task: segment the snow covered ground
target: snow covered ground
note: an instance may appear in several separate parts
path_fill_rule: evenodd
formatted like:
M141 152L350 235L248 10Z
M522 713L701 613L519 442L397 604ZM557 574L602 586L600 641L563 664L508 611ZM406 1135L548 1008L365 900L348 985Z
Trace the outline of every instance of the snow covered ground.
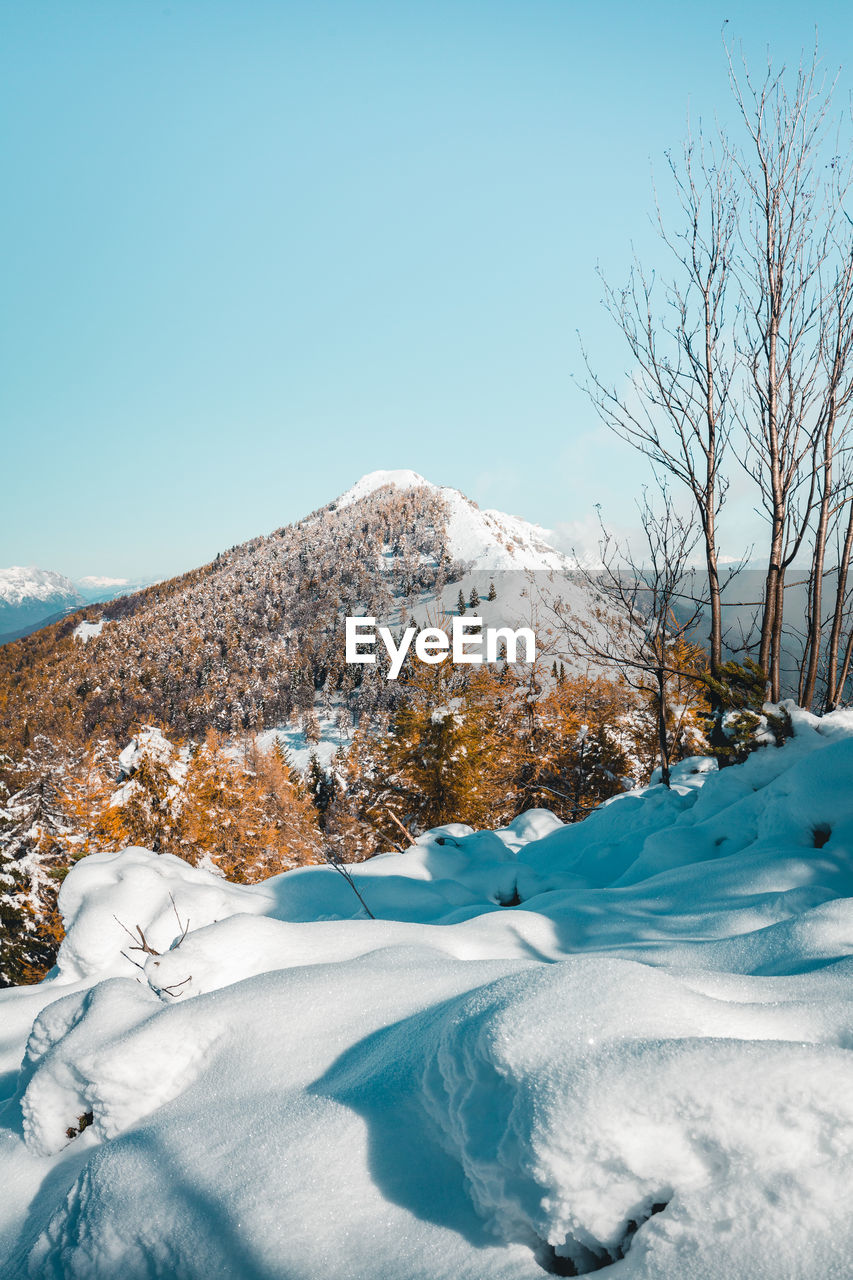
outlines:
M312 756L316 756L323 768L328 770L332 765L334 757L339 750L347 750L352 740L352 730L343 727L341 716L344 709L342 703L333 709L333 714L324 714L318 701L315 716L316 728L320 737L313 741L307 734L304 716L294 723L258 732L257 739L259 747L266 752L277 739L287 753L290 764L303 772L308 769Z
M88 642L89 639L100 635L105 624L105 620L101 619L96 622L92 622L84 620L77 624L72 634L84 643Z
M177 859L138 849L83 859L66 880L60 900L68 931L55 974L41 986L0 993L0 1220L2 1275L70 1280L500 1280L598 1272L623 1280L845 1280L853 1273L853 1228L846 1194L853 1172L853 714L841 711L820 721L793 709L796 737L719 774L702 762L680 766L674 786L620 796L574 827L534 810L497 833L450 826L424 836L410 849L351 868L374 919L367 918L347 881L330 868L304 868L252 887L230 885Z

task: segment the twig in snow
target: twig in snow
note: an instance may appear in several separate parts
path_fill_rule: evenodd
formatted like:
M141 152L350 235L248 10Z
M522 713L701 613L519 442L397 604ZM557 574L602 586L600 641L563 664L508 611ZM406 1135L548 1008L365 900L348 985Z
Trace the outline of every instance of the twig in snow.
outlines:
M376 919L364 900L353 879L350 872L329 847L323 848L323 854L325 862L334 869L343 877L355 894L369 918Z

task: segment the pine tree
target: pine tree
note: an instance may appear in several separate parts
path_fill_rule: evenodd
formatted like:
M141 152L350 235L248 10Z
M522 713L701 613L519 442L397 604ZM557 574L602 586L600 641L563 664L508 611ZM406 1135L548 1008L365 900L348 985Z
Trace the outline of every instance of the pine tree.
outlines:
M460 616L466 612L467 607L464 595L460 588L457 604L457 611Z
M479 667L464 675L445 675L445 666L418 669L407 683L405 700L384 726L358 731L349 760L348 792L360 819L392 845L398 846L403 828L413 835L446 822L460 821L475 826L497 825L517 812L517 797L514 780L518 769L519 716L513 693L486 667Z
M476 587L472 587L469 599L469 606L472 610L476 610L479 606L481 602Z
M148 848L155 852L173 852L180 839L180 806L173 776L166 761L143 749L129 780L124 783L114 799L103 809L96 823L95 837L103 847L117 849L133 846Z
M334 774L325 770L322 766L316 752L312 752L309 762L306 780L306 788L317 810L319 829L325 831L327 812L338 796L339 789Z
M318 718L316 713L313 708L305 712L303 719L303 730L306 740L312 744L317 744L321 739L321 730Z
M622 789L624 779L631 774L631 750L630 711L633 695L622 683L601 679L576 678L559 681L535 702L535 713L527 746L526 785L530 803L553 809L564 821L576 821L585 817L592 808Z
M250 884L296 866L321 860L321 842L316 811L308 793L294 774L285 751L276 742L268 752L260 749L255 738L245 740L241 750L236 753L211 731L203 744L194 754L189 765L181 810L181 845L173 850L195 864L205 859L230 880Z
M490 581L489 591L487 598L489 602L493 601L497 598L497 594L494 582Z
M790 718L783 709L765 711L766 675L758 664L747 657L742 664L731 660L720 667L716 677L708 676L709 697L707 706L699 712L708 736L711 753L716 757L720 768L745 760L750 753L771 740L778 746L793 733Z

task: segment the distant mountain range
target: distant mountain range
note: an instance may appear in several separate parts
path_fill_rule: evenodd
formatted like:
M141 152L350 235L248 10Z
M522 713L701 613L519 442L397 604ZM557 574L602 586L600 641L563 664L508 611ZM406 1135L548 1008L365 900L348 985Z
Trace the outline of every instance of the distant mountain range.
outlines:
M33 566L14 566L0 570L0 645L23 637L36 630L59 620L67 614L89 603L106 601L138 589L145 584L117 578L90 576L74 581L57 572Z

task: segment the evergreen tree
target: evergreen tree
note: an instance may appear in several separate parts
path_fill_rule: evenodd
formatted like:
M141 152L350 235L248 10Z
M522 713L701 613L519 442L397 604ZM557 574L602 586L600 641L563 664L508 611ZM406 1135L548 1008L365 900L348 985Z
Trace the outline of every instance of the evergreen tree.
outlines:
M294 867L321 860L321 841L315 808L301 781L295 777L285 752L276 744L268 751L262 751L254 738L246 740L237 755L212 732L190 761L181 812L181 846L173 850L194 863L206 858L230 880L250 884Z
M318 823L321 831L325 831L327 812L338 796L339 790L334 773L324 770L316 753L312 752L309 763L306 780L306 788L318 813Z
M466 607L467 607L464 595L460 588L457 604L457 611L460 616L466 612Z
M567 823L585 818L591 809L623 788L623 781L632 771L630 713L632 694L623 684L608 680L577 677L556 683L535 705L535 714L527 747L526 787L530 803L551 809Z
M358 732L349 759L348 791L361 820L395 846L402 838L401 827L412 835L446 822L461 821L473 826L494 825L513 816L517 807L514 779L517 771L518 711L511 693L487 667L477 667L464 676L446 673L444 667L418 668L407 684L405 700L382 728Z
M704 717L711 753L716 757L720 768L745 760L751 752L769 743L779 745L793 734L790 718L783 708L773 708L765 705L767 682L763 668L747 657L742 664L732 660L722 665L715 676L709 674L707 682L710 694Z
M317 744L321 738L321 730L318 718L313 708L306 712L303 718L303 731L308 742L312 744Z

